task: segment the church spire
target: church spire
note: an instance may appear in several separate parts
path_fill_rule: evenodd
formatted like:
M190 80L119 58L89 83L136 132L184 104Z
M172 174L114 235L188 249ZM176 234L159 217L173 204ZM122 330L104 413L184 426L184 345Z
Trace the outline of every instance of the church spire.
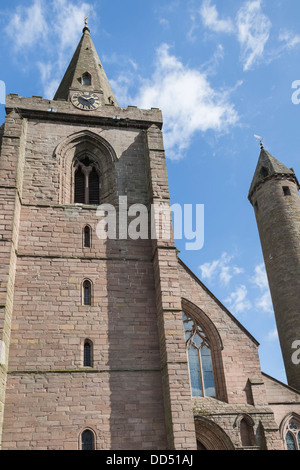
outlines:
M89 28L87 22L88 17L86 17L82 36L77 48L62 80L54 97L54 100L70 100L74 92L91 92L97 94L102 104L108 104L117 106L117 102L106 75L91 37Z

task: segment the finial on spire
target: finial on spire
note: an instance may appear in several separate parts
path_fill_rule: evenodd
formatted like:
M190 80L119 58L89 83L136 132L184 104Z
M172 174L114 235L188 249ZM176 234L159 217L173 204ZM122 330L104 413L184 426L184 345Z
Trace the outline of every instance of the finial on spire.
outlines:
M88 16L84 18L84 22L85 26L84 27L83 32L88 31L90 31L88 27L88 23L87 21L90 15L90 13Z
M263 142L263 138L257 135L254 135L255 138L259 140L261 150L262 149L264 149Z

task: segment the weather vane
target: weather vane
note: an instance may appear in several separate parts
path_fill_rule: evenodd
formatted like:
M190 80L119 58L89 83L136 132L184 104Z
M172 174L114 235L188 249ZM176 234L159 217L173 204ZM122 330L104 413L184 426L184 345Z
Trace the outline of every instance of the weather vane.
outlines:
M87 21L90 15L90 13L88 16L84 18L85 25L87 28L88 24Z
M255 135L254 136L255 138L259 140L260 146L262 150L263 148L263 138L261 136Z

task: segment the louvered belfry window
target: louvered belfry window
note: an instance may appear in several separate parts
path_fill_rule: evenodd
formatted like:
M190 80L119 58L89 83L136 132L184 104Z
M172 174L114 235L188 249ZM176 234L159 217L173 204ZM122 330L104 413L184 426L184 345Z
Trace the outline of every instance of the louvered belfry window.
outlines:
M75 203L80 203L84 204L85 202L85 176L80 166L75 173Z
M99 203L100 196L99 183L99 177L97 172L95 168L93 168L89 176L89 204L94 205L98 205Z
M74 165L75 169L74 182L74 203L84 204L91 205L100 205L100 182L99 173L94 162L86 156L85 158L76 160Z

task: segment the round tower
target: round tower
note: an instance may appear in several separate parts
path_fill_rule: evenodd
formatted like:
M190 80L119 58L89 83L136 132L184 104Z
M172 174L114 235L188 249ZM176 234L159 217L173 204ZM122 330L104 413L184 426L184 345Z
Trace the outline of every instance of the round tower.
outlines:
M249 199L254 208L273 304L281 348L287 376L288 384L295 389L300 390L300 362L296 357L300 358L300 354L295 354L300 344L300 206L299 183L293 169L289 169L281 163L262 147L258 163L250 189Z

